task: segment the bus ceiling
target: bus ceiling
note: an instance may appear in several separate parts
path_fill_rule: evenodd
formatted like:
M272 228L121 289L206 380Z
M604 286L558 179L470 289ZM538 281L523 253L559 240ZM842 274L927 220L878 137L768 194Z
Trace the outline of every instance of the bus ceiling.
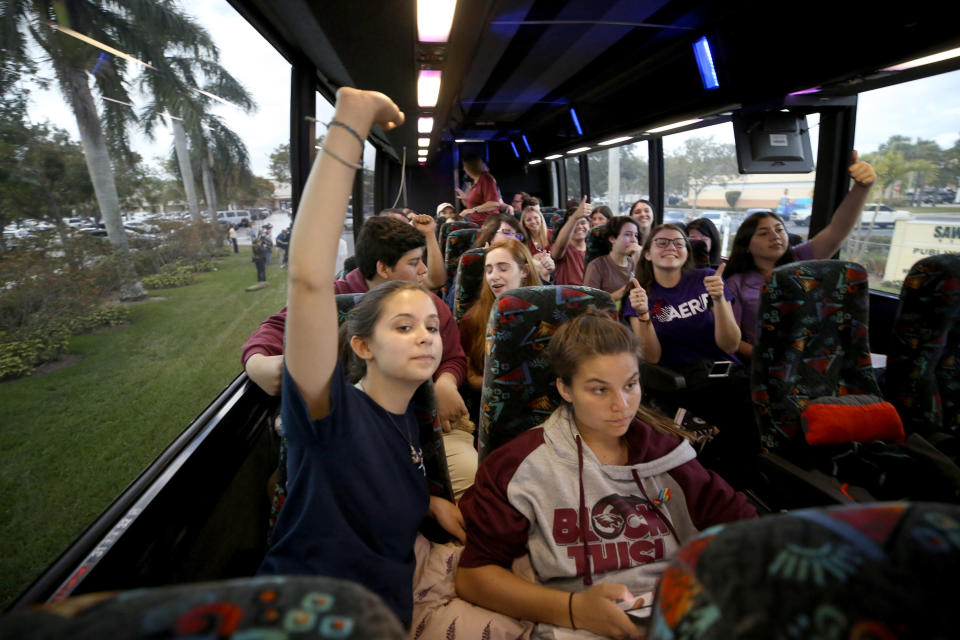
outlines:
M375 135L374 143L396 160L406 146L408 163L413 163L419 138L429 134L431 153L456 139L514 142L521 162L632 132L640 132L675 121L720 113L734 105L786 105L790 93L813 91L805 106L813 111L819 98L850 96L869 89L960 68L960 57L906 71L883 71L897 63L960 46L956 21L944 15L944 4L925 0L898 5L895 11L880 11L852 3L814 1L794 6L786 14L759 0L749 2L597 0L569 2L550 0L458 0L448 42L418 43L416 2L384 2L380 0L323 3L300 0L228 0L296 69L306 69L317 90L331 102L339 85L381 90L395 99L413 123L421 115L435 118L430 134L418 133L416 125ZM417 80L420 69L440 71L441 83L436 107L418 107ZM706 36L715 66L715 88L707 89L695 56L695 43Z

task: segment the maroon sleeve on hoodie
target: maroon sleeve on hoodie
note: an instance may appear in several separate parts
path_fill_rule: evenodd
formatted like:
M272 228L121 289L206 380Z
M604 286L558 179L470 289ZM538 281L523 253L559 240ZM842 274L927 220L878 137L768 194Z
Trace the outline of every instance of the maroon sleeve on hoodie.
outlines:
M258 328L251 335L243 346L241 353L241 363L244 367L246 362L252 355L259 353L268 356L283 355L283 344L286 313L286 306L279 313L272 315L262 322Z
M682 487L688 510L695 527L700 530L719 524L757 517L756 509L749 503L743 494L734 490L727 482L714 472L706 469L696 460L692 460L668 472Z
M491 453L479 466L474 483L464 495L459 504L466 525L467 541L458 566L466 568L474 568L487 565L497 565L510 570L513 560L528 552L527 545L530 524L526 517L510 504L507 494L508 487L517 469L530 453L543 443L543 429L531 429Z
M442 359L433 379L437 380L442 373L451 373L454 377L459 388L466 380L467 359L461 344L460 332L449 308L439 297L431 293L438 312L440 324L440 331L443 347Z

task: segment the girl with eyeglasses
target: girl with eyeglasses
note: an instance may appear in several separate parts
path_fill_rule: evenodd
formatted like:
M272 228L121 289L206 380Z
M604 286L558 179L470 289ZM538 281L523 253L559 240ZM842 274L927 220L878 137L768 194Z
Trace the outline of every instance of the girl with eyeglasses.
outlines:
M722 277L724 264L716 271L710 268L695 269L689 238L674 224L662 224L652 229L641 251L636 275L625 298L623 313L640 343L645 361L659 364L684 375L686 388L679 392L662 393L658 396L666 405L685 408L695 415L720 428L721 433L708 448L712 457L704 463L727 475L736 475L748 468L758 445L747 376L733 354L740 343L740 330L734 318L730 295L725 289ZM730 361L734 363L732 374L721 378L708 377L715 361Z

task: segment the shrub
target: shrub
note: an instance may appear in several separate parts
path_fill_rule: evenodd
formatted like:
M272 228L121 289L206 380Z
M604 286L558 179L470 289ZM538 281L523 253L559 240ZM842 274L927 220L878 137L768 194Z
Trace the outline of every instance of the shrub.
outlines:
M173 270L167 272L145 277L142 280L143 286L149 289L159 289L172 288L184 286L191 284L195 281L195 273L191 266L180 266Z

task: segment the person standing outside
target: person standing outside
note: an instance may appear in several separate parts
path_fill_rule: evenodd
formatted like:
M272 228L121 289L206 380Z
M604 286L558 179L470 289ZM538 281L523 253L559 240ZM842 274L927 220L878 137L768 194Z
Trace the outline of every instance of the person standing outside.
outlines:
M234 253L237 254L238 252L238 237L235 226L236 225L230 224L228 230L228 237L233 247Z
M288 261L288 257L290 234L290 228L289 227L281 231L276 240L276 244L277 248L283 251L283 255L281 269L286 268Z
M257 282L266 282L266 271L265 269L267 252L265 243L263 234L255 236L251 244L253 256L252 258L257 270Z
M265 246L266 254L266 265L270 265L271 261L273 242L270 236L272 232L272 225L268 223L263 226L263 230L261 233L262 240Z

